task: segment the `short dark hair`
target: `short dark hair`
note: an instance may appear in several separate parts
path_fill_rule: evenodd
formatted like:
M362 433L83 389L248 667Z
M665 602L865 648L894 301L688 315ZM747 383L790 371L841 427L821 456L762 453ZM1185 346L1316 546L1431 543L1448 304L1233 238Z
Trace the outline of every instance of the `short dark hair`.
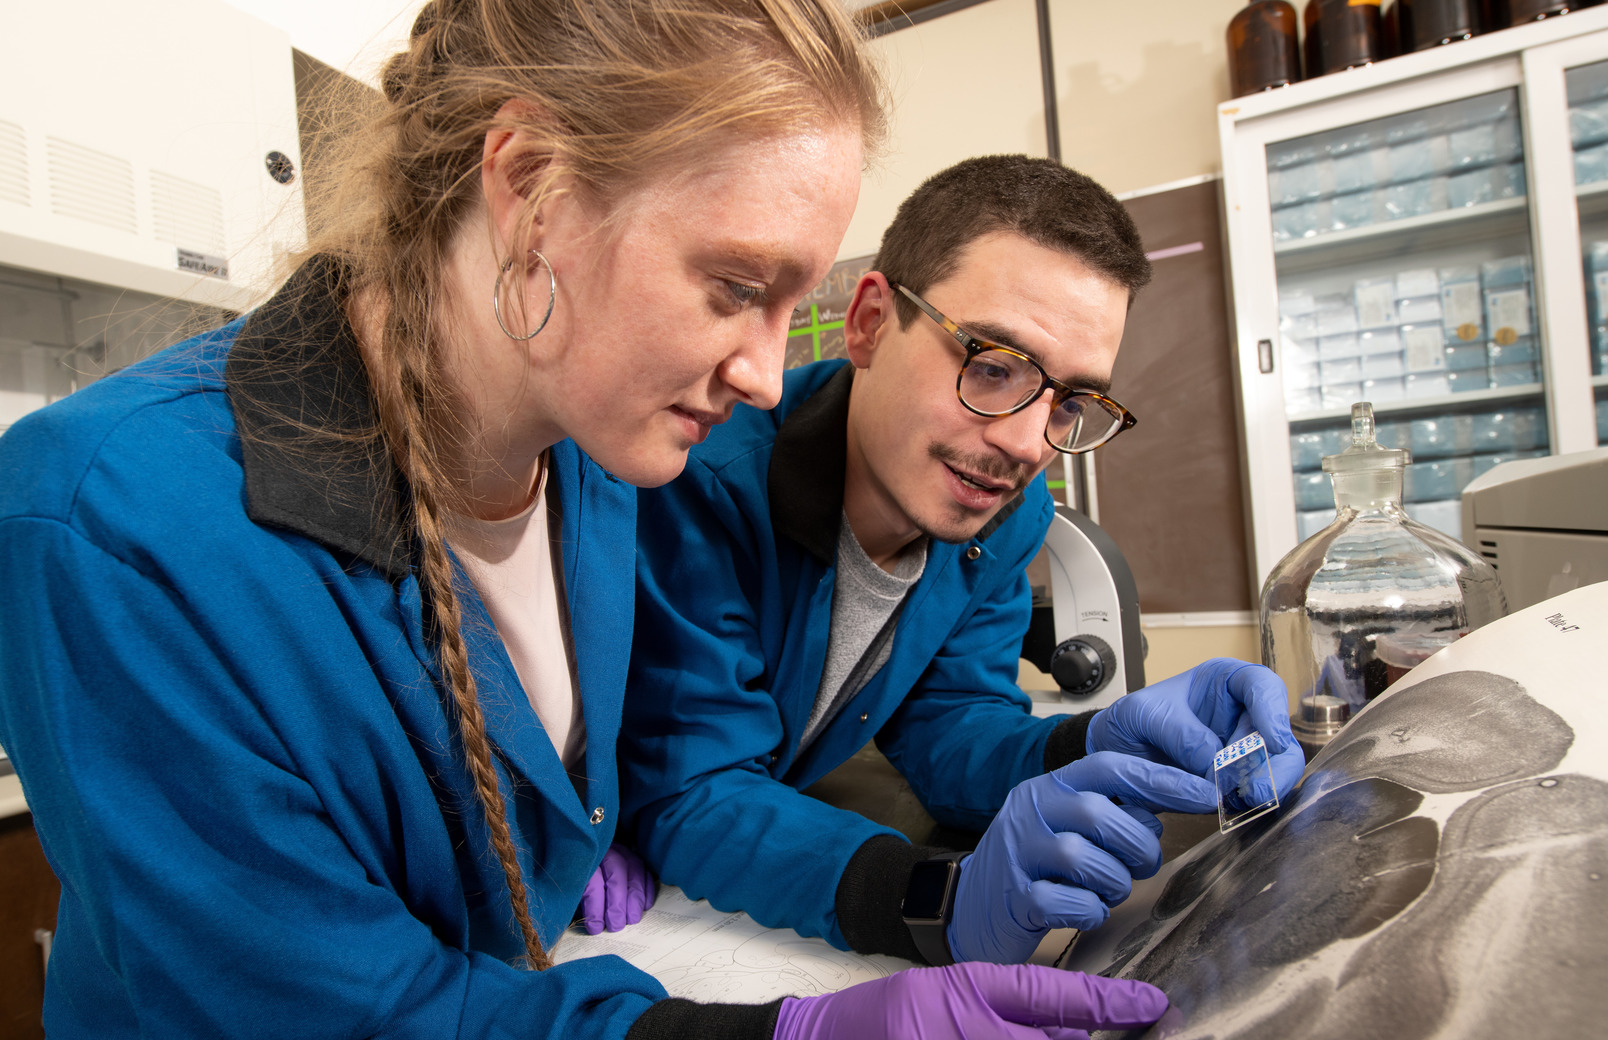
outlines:
M1092 179L1053 160L1022 155L992 155L967 159L932 176L904 200L883 236L873 270L919 294L952 274L965 247L980 237L995 232L1015 233L1043 246L1071 254L1134 294L1151 280L1151 270L1137 227L1123 205L1108 191ZM900 294L895 296L902 328L916 318L916 307Z

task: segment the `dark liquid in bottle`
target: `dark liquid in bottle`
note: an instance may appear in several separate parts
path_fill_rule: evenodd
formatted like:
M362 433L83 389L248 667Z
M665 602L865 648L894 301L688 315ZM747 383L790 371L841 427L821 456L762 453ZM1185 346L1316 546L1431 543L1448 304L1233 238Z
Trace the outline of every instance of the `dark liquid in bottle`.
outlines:
M1603 0L1508 0L1510 15L1509 24L1514 26L1530 22L1596 5Z
M1355 3L1350 0L1309 0L1309 6L1320 5L1318 24L1320 61L1323 74L1369 64L1389 56L1384 44L1381 10L1378 1Z
M1399 25L1399 19L1403 6L1401 0L1383 8L1382 23L1382 45L1385 52L1390 56L1406 53L1410 48L1403 47Z
M1483 31L1479 0L1398 0L1397 6L1401 9L1400 20L1401 53L1407 53L1467 39Z
M1303 12L1303 35L1302 54L1306 78L1311 79L1323 74L1321 50L1321 36L1319 18L1321 7L1321 0L1308 0Z
M1300 79L1300 70L1295 9L1285 0L1254 0L1231 20L1227 32L1232 89L1232 95L1237 97L1293 83Z

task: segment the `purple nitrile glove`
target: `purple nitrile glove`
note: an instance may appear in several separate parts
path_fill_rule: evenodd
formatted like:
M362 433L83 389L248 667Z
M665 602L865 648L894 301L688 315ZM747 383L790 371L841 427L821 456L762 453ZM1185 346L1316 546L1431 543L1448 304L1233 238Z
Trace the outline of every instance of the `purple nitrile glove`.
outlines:
M1095 716L1089 727L1086 745L1088 752L1115 751L1173 765L1207 779L1213 779L1213 757L1222 747L1258 730L1267 744L1275 787L1282 798L1298 783L1305 767L1305 758L1290 728L1287 688L1274 672L1263 666L1228 658L1218 658L1122 697Z
M1151 877L1161 866L1160 825L1152 813L1158 811L1201 813L1216 811L1215 785L1176 767L1112 752L1099 752L1015 786L971 855L963 862L946 938L955 961L1026 962L1051 927L1095 928L1104 923L1114 906L1129 896L1133 877Z
M588 934L596 935L605 930L613 932L640 921L646 909L652 906L656 896L656 882L642 860L628 848L615 842L606 852L601 864L586 885L581 899L581 919Z
M1079 974L1045 966L967 963L941 967L911 969L824 996L783 999L773 1040L822 1040L839 1037L873 1040L916 1038L923 1040L979 1040L986 1037L1019 1040L1087 1040L1087 1030L1136 1028L1156 1022L1168 1008L1168 1000L1158 988L1142 982Z

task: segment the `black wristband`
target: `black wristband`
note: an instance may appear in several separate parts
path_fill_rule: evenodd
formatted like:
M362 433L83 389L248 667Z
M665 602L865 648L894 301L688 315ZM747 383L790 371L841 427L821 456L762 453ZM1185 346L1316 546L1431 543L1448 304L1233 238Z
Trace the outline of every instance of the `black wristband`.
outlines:
M1044 753L1044 770L1049 772L1083 758L1087 753L1087 736L1090 725L1098 711L1088 711L1069 716L1052 729L1046 742Z
M864 954L887 954L920 963L923 959L903 921L902 906L914 865L948 850L911 845L899 836L883 834L870 838L854 853L838 884L834 907L840 931L852 950Z
M781 1006L781 1000L762 1005L720 1004L703 1004L678 998L655 1001L633 1024L626 1034L626 1040L772 1040Z

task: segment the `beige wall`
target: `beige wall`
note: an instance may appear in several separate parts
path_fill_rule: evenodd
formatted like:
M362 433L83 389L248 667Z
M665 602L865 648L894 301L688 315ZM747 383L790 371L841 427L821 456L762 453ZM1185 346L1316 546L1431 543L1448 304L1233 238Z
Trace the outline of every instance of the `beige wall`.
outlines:
M859 204L838 257L847 258L875 253L882 232L902 200L928 176L966 157L1003 152L1046 155L1043 102L1034 0L991 0L879 38L872 44L887 72L893 104L888 147L881 161L863 178Z
M1119 194L1220 171L1215 105L1229 96L1225 33L1230 18L1245 6L1245 0L1049 0L1057 89L1062 159Z
M1062 158L1119 194L1219 171L1215 105L1228 96L1225 26L1245 0L1049 0ZM887 155L863 180L860 202L839 255L842 259L873 253L899 202L927 176L967 156L1000 152L1047 153L1034 0L992 0L879 38L873 44L889 76L894 109Z
M1215 657L1234 657L1242 660L1259 661L1259 650L1256 625L1217 625L1155 626L1142 621L1141 626L1149 645L1144 661L1146 684L1174 676ZM1056 690L1055 679L1024 659L1019 662L1018 684L1025 690Z
M1146 679L1151 682L1170 677L1215 657L1223 656L1255 661L1260 659L1256 625L1157 626L1142 622L1142 628L1148 640L1149 652L1146 658Z

